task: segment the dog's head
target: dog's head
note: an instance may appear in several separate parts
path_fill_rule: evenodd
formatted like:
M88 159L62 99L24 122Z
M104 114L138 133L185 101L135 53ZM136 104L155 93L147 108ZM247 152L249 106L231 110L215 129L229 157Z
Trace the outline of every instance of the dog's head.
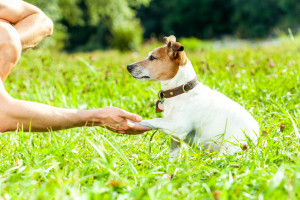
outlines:
M147 80L164 81L172 79L177 73L179 69L179 67L184 66L187 62L187 58L185 53L184 48L180 43L176 42L176 37L172 35L164 38L165 44L162 46L157 48L150 52L147 58L138 62L128 65L127 68L130 73L135 79L140 80Z

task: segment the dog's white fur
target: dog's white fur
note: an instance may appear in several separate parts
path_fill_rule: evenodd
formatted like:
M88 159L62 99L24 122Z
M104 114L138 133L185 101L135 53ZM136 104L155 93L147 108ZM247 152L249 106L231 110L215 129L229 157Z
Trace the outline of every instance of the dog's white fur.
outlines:
M241 106L224 95L200 83L197 86L188 92L171 98L166 98L163 104L165 108L164 113L164 118L157 118L144 121L140 124L147 125L152 128L172 135L170 151L170 161L177 157L180 151L180 139L193 146L202 147L211 151L219 151L223 154L232 154L241 150L240 145L245 145L250 138L255 144L259 133L259 126L256 120ZM190 61L187 59L186 66L180 66L176 75L171 80L160 81L162 90L167 90L172 89L188 82L195 78L196 74ZM147 70L136 65L138 73L151 77Z

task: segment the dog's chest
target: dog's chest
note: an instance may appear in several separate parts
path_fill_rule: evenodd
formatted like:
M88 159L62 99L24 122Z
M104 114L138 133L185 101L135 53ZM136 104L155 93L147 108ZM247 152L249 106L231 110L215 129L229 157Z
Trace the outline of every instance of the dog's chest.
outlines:
M174 120L181 118L189 119L189 117L188 117L193 111L193 105L194 107L193 98L195 96L189 93L187 94L183 94L177 97L166 99L164 103L163 103L165 108L164 113L164 117L165 119Z

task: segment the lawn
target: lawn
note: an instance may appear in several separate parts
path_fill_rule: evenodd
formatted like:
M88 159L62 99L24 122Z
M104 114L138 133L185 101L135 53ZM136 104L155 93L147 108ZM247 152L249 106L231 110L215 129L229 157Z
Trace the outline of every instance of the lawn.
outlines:
M55 132L41 133L10 132L0 134L0 199L175 199L300 199L300 159L299 146L300 140L296 135L296 127L300 128L300 38L294 40L287 38L274 42L226 44L211 42L194 43L193 39L183 41L188 56L193 64L201 82L221 92L239 103L249 111L259 123L261 131L258 145L234 155L223 157L183 145L181 158L172 163L168 162L168 156L170 137L160 132L150 132L135 136L116 134L99 127L88 128L84 127ZM155 101L160 87L158 83L150 82L137 82L127 72L126 65L146 57L149 51L162 44L152 42L144 45L138 52L121 53L113 50L88 53L69 54L53 52L45 49L30 50L23 53L21 61L4 84L7 90L14 98L39 102L59 107L89 109L113 105L138 114L145 119L162 116L155 113Z

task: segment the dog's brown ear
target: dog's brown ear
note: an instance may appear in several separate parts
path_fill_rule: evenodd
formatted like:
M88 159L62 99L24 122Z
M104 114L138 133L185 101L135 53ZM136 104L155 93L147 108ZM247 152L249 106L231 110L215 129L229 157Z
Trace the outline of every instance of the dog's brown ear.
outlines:
M176 42L176 37L173 35L172 35L168 37L164 37L164 41L165 43L168 47L168 48L173 50L174 51L183 51L184 49L184 48L180 43Z
M184 50L184 46L182 45L178 42L169 41L167 44L167 52L169 56L179 64L179 66L184 66L186 64L187 60Z
M173 51L183 51L184 50L184 46L183 46L179 43L177 42L175 42L171 44L171 49L172 47Z
M184 47L178 42L170 42L167 44L168 50L168 55L176 55L180 52L184 51Z
M176 42L176 37L173 35L172 35L168 37L164 37L164 43L168 45L170 42Z
M184 46L181 45L179 49L176 51L184 51Z
M179 42L176 42L176 37L173 35L172 35L168 37L164 37L165 44L166 44L168 48L167 47L167 52L170 57L175 60L180 60L180 62L178 63L182 64L181 60L182 60L183 57L185 57L184 48Z

